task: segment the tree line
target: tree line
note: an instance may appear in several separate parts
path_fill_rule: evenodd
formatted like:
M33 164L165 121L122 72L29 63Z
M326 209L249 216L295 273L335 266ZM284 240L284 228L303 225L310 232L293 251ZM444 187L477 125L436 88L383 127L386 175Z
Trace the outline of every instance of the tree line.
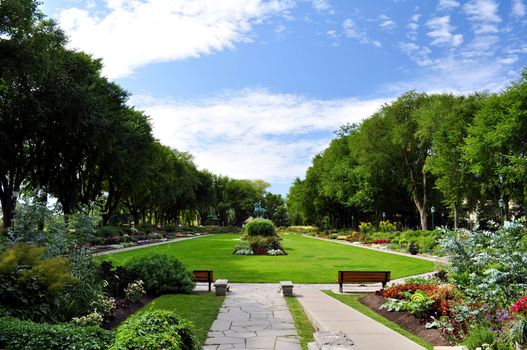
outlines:
M297 224L314 224L322 227L335 228L356 226L359 221L379 221L384 218L399 222L402 226L429 229L434 218L436 224L456 227L473 225L475 221L482 225L491 220L498 222L504 218L525 215L527 192L527 69L524 69L519 78L499 93L482 92L461 96L446 93L430 94L413 91L404 94L392 102L384 105L374 114L360 123L342 126L326 150L314 157L304 179L296 179L288 194L287 203L290 219Z
M102 62L85 53L66 48L67 38L54 21L47 18L38 8L39 2L32 0L5 0L0 3L0 199L4 229L11 226L17 201L21 193L37 202L47 203L50 197L55 198L65 216L87 208L99 212L103 226L124 220L157 225L199 222L203 224L211 221L223 225L239 225L253 213L255 202L260 201L267 206L269 217L278 221L285 220L286 211L283 199L266 191L269 184L262 181L240 180L214 174L197 168L190 154L166 147L154 138L148 116L127 104L129 94L122 88L101 75Z

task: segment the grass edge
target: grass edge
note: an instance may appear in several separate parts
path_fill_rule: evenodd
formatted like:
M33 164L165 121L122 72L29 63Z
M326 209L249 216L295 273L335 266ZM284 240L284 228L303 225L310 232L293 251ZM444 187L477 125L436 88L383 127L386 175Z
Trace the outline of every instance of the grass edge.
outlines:
M307 350L307 344L314 341L313 336L314 330L312 325L304 311L303 308L297 298L293 296L286 296L285 299L288 306L290 312L293 318L295 327L300 338L300 344L303 350Z

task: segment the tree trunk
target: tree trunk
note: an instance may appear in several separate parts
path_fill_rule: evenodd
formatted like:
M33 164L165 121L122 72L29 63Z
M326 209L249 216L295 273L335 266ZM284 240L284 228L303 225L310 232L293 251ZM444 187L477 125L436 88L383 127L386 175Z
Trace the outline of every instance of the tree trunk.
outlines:
M458 209L456 204L455 203L453 207L454 213L454 230L457 230L458 226Z
M1 202L2 206L3 224L3 231L6 232L12 226L13 212L14 206L13 199L11 199L11 194L6 194L2 197ZM9 196L8 197L10 198L3 198L5 197Z

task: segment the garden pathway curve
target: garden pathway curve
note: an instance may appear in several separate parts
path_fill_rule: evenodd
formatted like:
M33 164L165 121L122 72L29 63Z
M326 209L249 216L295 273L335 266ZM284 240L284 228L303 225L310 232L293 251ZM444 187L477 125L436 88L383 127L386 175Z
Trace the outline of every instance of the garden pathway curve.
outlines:
M301 350L299 339L292 317L285 300L280 291L280 287L278 283L259 284L255 283L238 283L229 285L231 290L227 295L217 318L212 325L202 350L217 350L241 348L255 350L262 349L291 350Z

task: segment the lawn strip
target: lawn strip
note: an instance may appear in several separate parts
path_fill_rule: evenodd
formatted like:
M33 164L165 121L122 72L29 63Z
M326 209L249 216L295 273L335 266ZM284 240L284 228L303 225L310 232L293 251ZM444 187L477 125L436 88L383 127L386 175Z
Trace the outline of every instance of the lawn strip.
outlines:
M205 294L172 294L160 296L151 302L131 317L133 317L146 311L159 310L164 310L173 311L180 316L193 323L192 330L201 346L205 341L209 330L213 322L217 317L221 306L224 300L224 297L217 296L213 293Z
M349 306L367 316L391 329L396 332L404 336L427 349L432 350L434 346L423 339L406 330L402 328L397 324L387 319L359 302L359 299L365 296L364 294L355 294L349 295L337 294L331 291L323 291L323 292Z
M285 297L289 310L292 315L296 329L300 338L300 342L302 349L307 350L308 343L314 341L313 336L314 330L300 303L296 297Z

